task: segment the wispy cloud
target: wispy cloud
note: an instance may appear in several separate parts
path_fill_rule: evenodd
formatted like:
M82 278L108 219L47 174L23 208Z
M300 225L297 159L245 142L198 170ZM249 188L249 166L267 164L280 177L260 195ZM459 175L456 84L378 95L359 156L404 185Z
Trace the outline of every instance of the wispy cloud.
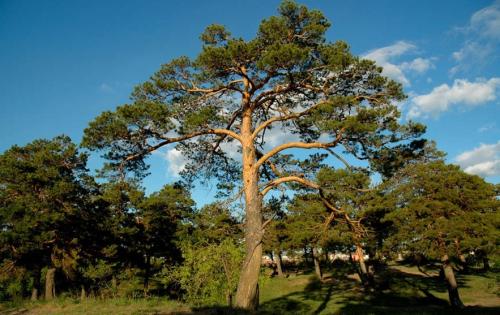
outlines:
M435 58L423 58L419 57L412 60L402 61L404 62L398 61L403 55L412 54L418 53L417 46L406 41L399 41L391 45L379 48L370 51L363 56L364 58L376 61L377 64L383 67L383 73L393 79L406 85L410 85L410 81L406 75L411 73L422 74L429 70L435 68L434 63Z
M496 129L496 123L489 123L484 125L477 129L479 130L476 130L480 133L482 133L490 131L494 129Z
M464 152L455 158L456 163L462 167L465 172L485 177L490 176L496 176L500 175L500 140L496 144L480 144L480 146L469 151Z
M114 89L110 84L106 83L101 83L99 87L99 89L103 92L114 92Z
M440 113L444 112L457 105L464 105L468 107L473 107L482 105L488 102L493 101L497 98L497 90L500 85L500 78L492 78L488 80L477 79L473 82L463 79L456 79L451 86L444 84L435 87L429 94L417 95L412 98L410 104L410 109L408 114L408 118L425 117L431 116L436 118Z
M500 42L500 0L496 0L493 4L474 13L471 17L467 25L454 29L465 36L464 41L460 49L452 53L452 57L455 61L456 65L450 69L451 76L461 72L468 72L474 69L477 71L481 69L495 58L494 53Z
M471 16L469 24L463 29L466 32L471 32L487 38L500 39L500 0L497 0L491 5L480 10L476 12Z

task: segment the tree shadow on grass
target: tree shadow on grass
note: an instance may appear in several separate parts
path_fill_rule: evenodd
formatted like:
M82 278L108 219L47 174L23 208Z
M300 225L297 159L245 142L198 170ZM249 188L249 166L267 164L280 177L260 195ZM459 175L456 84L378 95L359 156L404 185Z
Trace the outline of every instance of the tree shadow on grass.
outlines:
M450 308L447 299L443 299L434 295L433 292L446 293L447 289L445 283L436 276L430 276L415 274L393 269L385 269L377 275L373 288L363 288L361 284L352 277L336 274L333 278L322 282L312 277L303 291L293 292L284 296L262 303L259 313L266 314L402 314L500 314L500 307L489 307L471 306L458 310ZM467 287L464 277L458 276L457 280L461 288Z
M386 269L379 274L374 289L367 293L365 299L347 301L338 312L340 314L500 314L500 307L469 306L462 309L455 309L450 307L447 299L443 299L436 296L431 292L447 293L447 287L443 280L436 276L421 275L394 269ZM460 288L464 288L468 286L463 275L457 275L457 281Z
M436 276L407 272L390 268L386 268L377 273L373 288L365 288L353 277L341 272L336 273L320 282L316 277L310 277L309 281L305 288L265 302L260 305L258 312L254 313L234 309L227 307L214 307L194 308L191 313L196 314L308 314L442 314L500 314L500 307L469 306L459 310L450 308L447 300L436 296L436 292L442 294L448 292L445 283ZM466 287L466 279L458 275L457 280L462 288Z

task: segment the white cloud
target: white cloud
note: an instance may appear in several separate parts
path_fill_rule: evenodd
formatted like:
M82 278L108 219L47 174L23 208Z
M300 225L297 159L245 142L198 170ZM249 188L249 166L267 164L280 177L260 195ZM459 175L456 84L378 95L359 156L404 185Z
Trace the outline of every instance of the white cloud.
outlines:
M411 70L416 72L420 74L425 73L427 70L435 68L435 65L433 64L431 59L421 58L417 58L409 62L404 62L401 64L401 68L405 70Z
M185 168L189 161L179 150L174 147L164 152L156 153L161 155L167 162L167 169L169 175L177 178L180 174ZM240 149L241 147L238 142L234 141L230 142L224 142L220 144L220 148L231 158L235 159L237 161L241 160L241 154ZM178 135L172 132L171 137Z
M181 151L180 151L175 148L173 148L168 150L165 154L165 158L168 163L168 169L170 173L173 177L178 177L180 172L183 171L187 163L187 159L183 156Z
M474 13L471 17L467 25L463 27L455 28L465 35L465 41L460 49L452 53L452 57L458 64L450 70L450 74L454 75L459 72L466 72L470 70L480 70L489 62L491 62L492 56L495 52L500 41L500 0L496 0L493 4Z
M383 67L383 73L389 77L402 83L408 86L409 81L404 74L401 68L395 64L389 61L394 58L402 55L417 48L414 45L404 41L400 41L392 45L380 48L371 51L366 54L363 58L374 60L378 65Z
M399 41L392 45L372 50L364 55L363 57L367 59L374 60L378 65L383 67L383 73L387 76L406 85L410 85L410 82L406 75L408 73L412 73L421 74L434 67L433 58L416 58L410 61L406 61L401 63L396 63L394 60L408 53L414 53L418 50L415 45L405 41Z
M496 100L497 94L497 89L500 84L500 78L492 78L487 81L483 79L477 79L474 83L464 79L456 79L451 87L447 84L443 84L434 88L429 94L419 95L412 98L410 109L408 115L410 118L430 116L437 117L441 112L445 112L452 106L462 104L471 107L478 106L490 101Z
M500 175L500 140L495 144L480 144L480 146L469 151L467 151L457 156L455 162L463 168L465 172L485 177L488 176L495 176Z
M270 150L276 146L287 142L298 141L300 140L300 135L290 132L291 128L282 128L282 126L279 122L275 124L273 124L273 128L266 130L265 136L265 140L264 149L266 150Z
M237 161L240 161L242 156L240 150L241 150L241 146L238 141L234 141L230 142L225 142L221 143L220 147L222 151L226 153L229 157Z

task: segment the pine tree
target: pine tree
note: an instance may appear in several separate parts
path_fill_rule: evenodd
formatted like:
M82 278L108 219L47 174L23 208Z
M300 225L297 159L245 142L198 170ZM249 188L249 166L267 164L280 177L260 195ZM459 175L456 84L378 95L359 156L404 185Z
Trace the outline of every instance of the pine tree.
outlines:
M352 55L347 44L341 41L332 43L326 42L325 33L330 24L321 12L309 9L292 1L286 0L279 6L279 15L262 20L255 38L248 40L232 36L223 26L215 24L208 27L201 36L204 45L200 54L193 60L187 57L180 57L164 65L146 82L138 86L132 94L132 103L118 107L116 111L103 113L89 124L82 144L88 148L102 151L109 162L106 169L118 175L131 171L141 176L148 170L144 159L154 151L173 143L191 161L186 167L185 175L191 178L214 178L219 180L219 186L237 191L242 188L245 201L245 233L246 257L241 272L235 306L246 309L255 309L258 304L258 281L262 252L263 225L262 200L269 191L285 183L297 182L305 184L304 178L290 171L295 165L282 152L289 149L334 149L339 146L359 158L366 159L397 142L417 137L425 130L422 125L410 123L404 126L398 123L399 112L394 102L404 99L401 85L382 76L382 69L373 62ZM285 141L264 152L271 128L281 128L287 132L300 135L301 141ZM242 155L234 160L222 149L230 147L229 151L239 151Z
M450 165L439 162L421 163L403 168L391 179L382 186L386 200L386 211L385 220L391 224L391 232L384 245L393 252L418 253L430 259L441 260L443 273L447 283L450 303L454 307L463 307L458 291L458 286L452 266L452 261L461 261L461 255L468 253L494 248L493 244L498 244L500 237L498 230L499 214L498 210L500 205L493 185L486 182L478 176L469 175L460 170L458 166Z
M45 299L52 299L55 295L55 281L56 271L63 271L68 278L73 278L76 272L77 264L85 237L82 224L90 214L86 206L87 191L85 187L86 155L79 153L75 144L66 136L60 136L50 140L36 140L23 147L14 146L0 156L0 250L2 258L10 260L13 266L21 266L32 272L34 284L32 297L35 299L41 291L40 284L41 269L46 268L45 291Z

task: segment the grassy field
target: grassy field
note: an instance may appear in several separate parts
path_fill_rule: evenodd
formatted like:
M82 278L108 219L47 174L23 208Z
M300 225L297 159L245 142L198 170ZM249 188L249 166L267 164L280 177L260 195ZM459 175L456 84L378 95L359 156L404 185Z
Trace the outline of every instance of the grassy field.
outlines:
M413 267L401 266L397 265L379 273L374 290L364 290L355 275L346 273L341 267L327 274L324 280L320 281L310 274L291 275L287 278L264 279L261 285L261 293L259 314L500 314L500 278L498 274L491 273L459 275L460 293L466 307L459 312L448 308L446 287L436 279L437 275L436 270L426 270L425 274ZM188 314L192 313L203 314L233 314L235 311L223 307L217 308L193 308L181 303L164 299L135 299L87 300L82 302L66 298L48 302L26 302L5 304L0 307L0 313L12 315L73 314Z

